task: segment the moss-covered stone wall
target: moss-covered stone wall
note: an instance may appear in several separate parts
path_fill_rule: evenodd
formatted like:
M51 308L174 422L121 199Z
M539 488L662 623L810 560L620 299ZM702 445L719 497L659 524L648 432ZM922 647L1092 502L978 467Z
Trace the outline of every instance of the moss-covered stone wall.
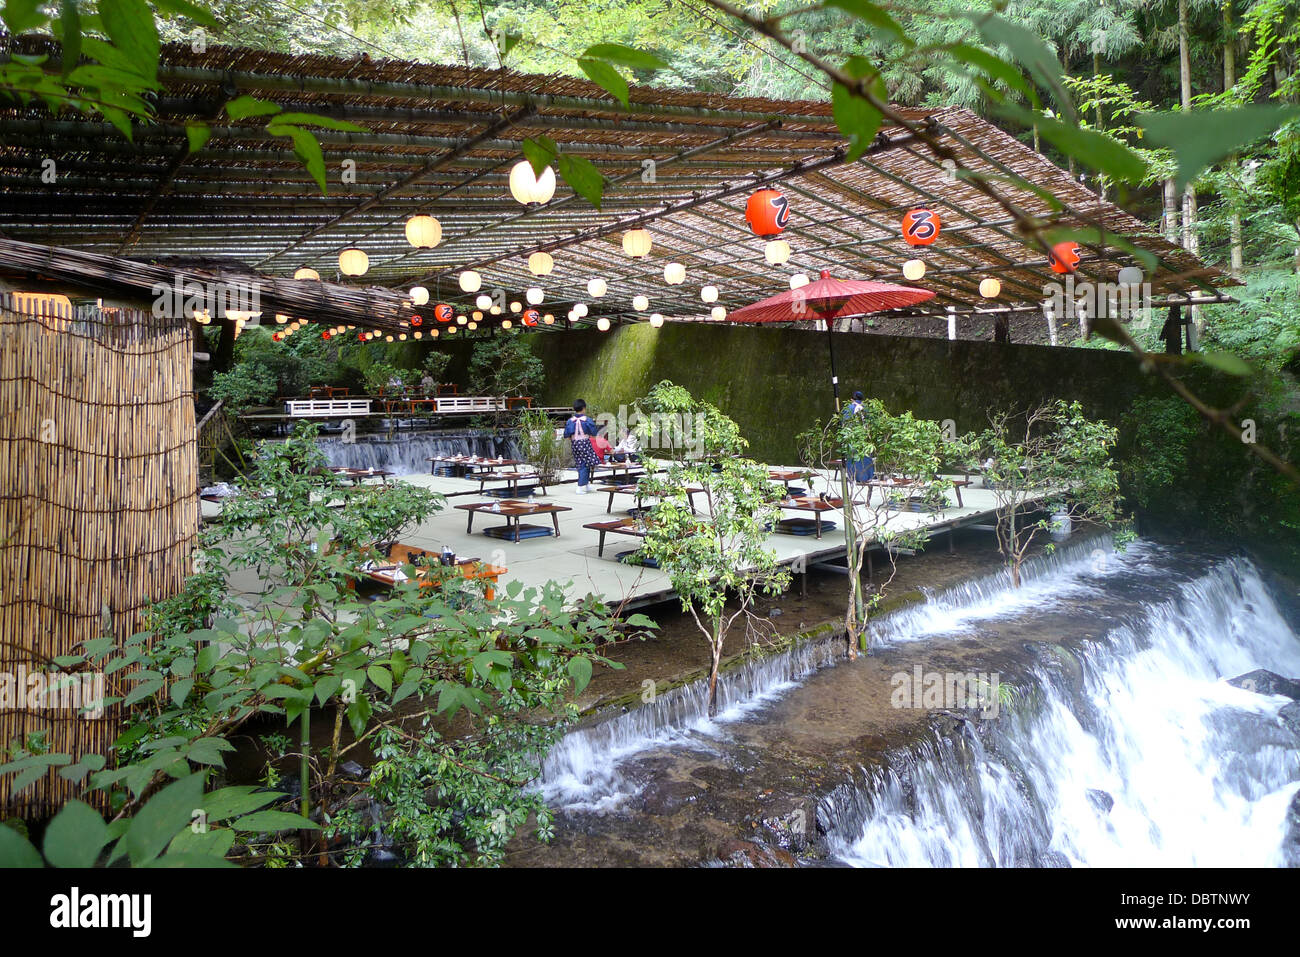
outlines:
M716 405L738 422L757 459L788 464L796 462L793 436L833 411L826 332L671 323L659 329L638 323L608 332L586 331L534 336L534 348L547 367L543 404L566 405L581 396L593 411L617 413L620 405L629 405L660 379L669 379ZM990 408L1025 408L1046 398L1079 398L1092 414L1116 422L1137 395L1154 386L1132 358L1121 352L839 333L835 337L836 364L844 399L857 389L883 400L892 411L911 410L915 415L940 421L951 418L960 432L984 427Z

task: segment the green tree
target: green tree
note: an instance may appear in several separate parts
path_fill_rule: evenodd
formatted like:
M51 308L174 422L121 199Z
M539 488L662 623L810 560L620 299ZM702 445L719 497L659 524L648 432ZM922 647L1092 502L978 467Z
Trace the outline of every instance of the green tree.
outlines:
M1111 456L1117 440L1117 429L1104 422L1088 419L1079 402L1059 400L1019 413L996 412L990 415L990 427L979 434L976 443L986 458L983 469L986 481L995 498L998 544L1016 587L1021 584L1021 568L1036 537L1058 526L1057 516L1067 516L1071 521L1113 526L1121 523L1119 477Z

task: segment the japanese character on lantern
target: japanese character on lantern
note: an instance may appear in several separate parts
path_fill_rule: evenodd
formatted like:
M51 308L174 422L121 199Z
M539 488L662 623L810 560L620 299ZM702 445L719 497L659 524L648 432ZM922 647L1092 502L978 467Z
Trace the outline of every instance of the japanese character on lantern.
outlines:
M789 218L789 201L782 193L773 189L760 189L751 195L747 201L745 219L755 234L761 238L770 239L778 235L786 228Z
M938 237L940 233L940 217L934 211L927 209L913 209L906 213L902 221L902 232L904 240L911 246L924 246L932 244Z
M1081 261L1081 248L1077 242L1070 240L1066 240L1055 244L1052 248L1052 254L1050 258L1050 266L1053 272L1060 274L1066 274L1073 273Z

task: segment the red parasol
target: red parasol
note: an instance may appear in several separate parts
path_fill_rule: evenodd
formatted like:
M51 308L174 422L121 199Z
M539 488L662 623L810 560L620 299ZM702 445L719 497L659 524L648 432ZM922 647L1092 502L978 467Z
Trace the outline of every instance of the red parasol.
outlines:
M840 405L837 379L834 362L832 322L837 319L865 315L876 312L916 304L933 298L936 294L929 290L865 280L839 280L830 278L828 271L822 270L819 279L797 289L779 294L729 313L727 320L738 323L759 323L825 320L827 324L832 383L837 413Z

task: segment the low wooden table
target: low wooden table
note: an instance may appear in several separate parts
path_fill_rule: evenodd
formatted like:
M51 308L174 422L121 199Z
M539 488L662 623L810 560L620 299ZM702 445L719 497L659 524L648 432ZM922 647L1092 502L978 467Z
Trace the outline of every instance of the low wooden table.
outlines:
M462 476L469 477L466 473L471 470L475 472L482 471L490 471L507 467L513 468L526 463L521 460L486 458L475 456L459 456L433 456L428 459L431 463L431 474L436 474L437 463L444 463L462 469Z
M643 463L625 462L607 462L598 464L592 468L593 473L599 470L609 470L611 477L616 476L621 471L625 478L630 477L635 474L644 474L645 470Z
M602 557L607 533L614 532L644 539L647 533L644 528L634 517L616 520L588 523L583 525L584 528L598 531L599 535L598 546L598 557Z
M354 485L360 485L367 478L379 478L387 486L387 479L396 473L387 470L377 469L363 469L347 467L332 467L331 471L341 478L351 479Z
M506 500L498 502L487 502L455 505L456 509L468 511L467 534L471 534L473 521L475 513L505 517L507 533L513 529L514 540L517 544L521 539L521 533L524 528L542 527L521 524L520 519L524 517L548 514L552 517L555 537L559 537L558 513L573 510L566 506L531 503L515 500Z
M841 510L843 506L843 498L828 498L824 500L817 496L808 495L793 497L777 503L780 508L791 511L810 511L814 513L816 530L815 535L819 539L823 536L822 512Z
M484 594L489 601L495 599L495 589L500 577L508 571L506 567L490 564L474 558L458 559L454 566L433 565L417 566L413 578L418 580L421 588L441 586L450 575L446 573L453 571L461 577L472 580L483 580L487 582ZM391 564L374 568L364 574L372 580L390 586L398 584L400 580L396 576L406 561L398 561Z
M542 494L546 495L546 486L542 483L540 474L535 472L521 472L516 470L509 472L479 472L472 478L477 478L480 482L480 494L484 493L486 482L498 482L503 481L507 483L507 488L512 496L518 496L518 487L520 479L532 479L541 490Z
M809 474L804 471L776 470L769 470L769 480L776 482L782 482L788 494L791 481L800 480L807 480Z
M640 493L638 484L623 484L619 485L606 485L598 486L597 491L608 494L607 514L612 513L612 506L615 494L624 494L636 496L636 508L641 509L644 496ZM709 494L703 487L689 487L684 489L692 514L696 511L693 500L694 494Z

